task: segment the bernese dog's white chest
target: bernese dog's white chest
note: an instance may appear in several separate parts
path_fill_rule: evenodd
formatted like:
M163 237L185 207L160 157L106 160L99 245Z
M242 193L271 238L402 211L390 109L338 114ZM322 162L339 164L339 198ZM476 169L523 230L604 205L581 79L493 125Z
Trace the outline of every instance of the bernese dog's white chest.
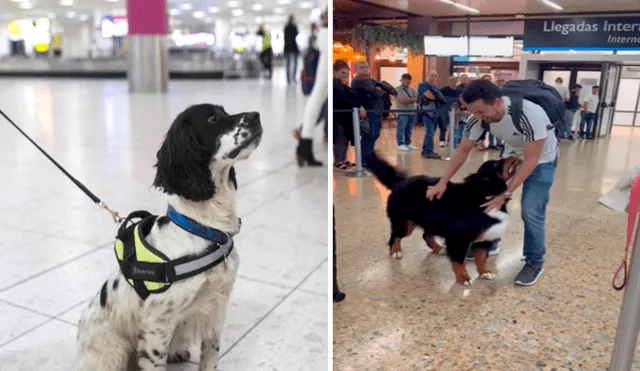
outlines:
M498 210L492 210L486 213L487 215L500 221L500 222L487 229L482 238L483 241L493 241L502 237L506 231L509 223L509 214L505 212Z

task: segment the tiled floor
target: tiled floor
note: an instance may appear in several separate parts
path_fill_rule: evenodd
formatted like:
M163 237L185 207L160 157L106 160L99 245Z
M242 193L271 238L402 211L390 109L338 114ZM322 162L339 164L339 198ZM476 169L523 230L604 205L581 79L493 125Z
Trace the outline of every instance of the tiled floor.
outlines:
M0 107L74 175L105 201L123 214L140 208L161 214L165 206L163 196L150 187L154 174L155 154L168 127L175 116L190 104L207 102L221 104L230 112L253 110L261 112L265 134L259 148L248 161L237 165L239 215L243 218L242 232L235 239L241 258L241 268L233 292L223 335L220 370L326 370L328 349L327 328L327 168L299 169L294 160L295 141L290 132L299 122L305 100L299 85L286 87L283 74L280 70L271 83L257 80L171 82L169 95L129 95L125 80L1 79ZM115 227L108 214L98 208L10 125L0 118L0 237L0 371L71 371L75 352L76 323L87 299L95 294L108 274L118 268L111 249ZM316 140L317 157L326 158L326 149L321 140ZM169 370L197 370L195 362L173 367Z
M561 144L561 157L547 215L547 261L544 274L534 287L514 287L513 278L521 266L523 226L520 218L519 192L510 206L513 223L501 245L502 253L492 261L499 273L496 281L477 281L467 290L456 284L447 258L429 253L418 232L403 241L404 258L399 261L388 257L389 223L385 213L386 199L389 191L371 178L348 178L336 173L334 184L336 211L339 282L348 299L334 306L334 370L505 370L606 370L609 363L622 296L611 288L611 278L623 255L627 217L600 206L597 200L627 171L640 164L640 129L614 127L612 136L605 139ZM419 152L398 155L393 132L385 129L377 147L386 157L415 174L422 173L440 175L447 164L443 161L421 159ZM482 161L495 154L476 152L461 170L457 179L477 168ZM423 130L414 133L414 143L422 144ZM633 368L640 371L639 351ZM475 272L472 262L467 264L471 272Z

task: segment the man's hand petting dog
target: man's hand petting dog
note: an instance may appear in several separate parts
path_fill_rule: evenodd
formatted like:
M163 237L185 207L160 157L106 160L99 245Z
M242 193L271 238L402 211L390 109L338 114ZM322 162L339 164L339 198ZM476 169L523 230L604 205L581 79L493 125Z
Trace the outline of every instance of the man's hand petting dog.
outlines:
M489 201L480 206L485 208L485 212L489 212L493 210L500 210L500 209L506 202L506 198L504 194L496 196L488 196L486 197Z
M431 201L435 199L440 199L445 192L447 188L447 184L446 183L442 183L438 182L435 186L429 186L426 193L426 197Z

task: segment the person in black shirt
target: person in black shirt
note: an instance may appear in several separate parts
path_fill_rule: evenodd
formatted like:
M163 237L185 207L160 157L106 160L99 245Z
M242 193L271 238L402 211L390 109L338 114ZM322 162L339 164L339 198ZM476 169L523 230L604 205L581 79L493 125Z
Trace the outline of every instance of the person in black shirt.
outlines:
M360 118L366 117L366 112L360 102L360 98L357 92L348 86L350 72L348 63L343 60L339 59L334 62L333 67L334 76L333 81L333 93L334 110L343 110L347 109L358 108ZM333 112L333 135L334 168L341 170L346 170L356 165L345 160L346 159L349 142L354 143L353 121L351 112Z
M580 84L575 84L570 90L570 96L569 100L565 104L565 125L559 133L559 137L562 139L567 138L573 141L574 139L572 130L574 118L577 111L580 107L579 98L582 87Z

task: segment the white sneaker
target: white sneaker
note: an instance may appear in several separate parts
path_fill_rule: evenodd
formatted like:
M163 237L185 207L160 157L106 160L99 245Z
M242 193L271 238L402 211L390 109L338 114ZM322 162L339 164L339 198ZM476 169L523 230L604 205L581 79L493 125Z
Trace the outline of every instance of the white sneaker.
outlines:
M410 144L409 144L404 147L406 147L410 150L414 150L414 151L418 149L418 148Z
M398 151L409 151L409 148L405 145L402 145L398 146Z

